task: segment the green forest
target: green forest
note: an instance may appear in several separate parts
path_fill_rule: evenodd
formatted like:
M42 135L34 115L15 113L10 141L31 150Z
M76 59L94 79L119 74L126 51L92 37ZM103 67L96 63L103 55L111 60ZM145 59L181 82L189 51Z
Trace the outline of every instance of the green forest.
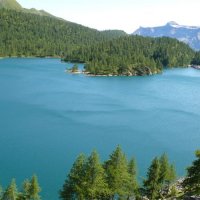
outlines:
M191 64L194 65L200 65L200 52L195 52L195 54L192 60Z
M12 56L23 57L33 56L44 57L50 56L51 57L60 57L66 52L74 50L82 46L90 46L90 45L120 37L127 34L125 32L116 30L104 31L101 32L94 29L89 28L70 22L54 17L42 16L35 14L26 13L15 10L11 10L1 9L0 16L0 57Z
M0 27L2 31L0 33L0 57L4 57L8 56L13 57L58 57L67 62L80 62L85 63L85 73L92 75L120 75L124 76L147 75L161 73L164 67L185 67L191 64L200 64L200 59L199 52L195 52L187 45L174 39L164 37L162 38L152 38L127 35L124 31L115 30L99 31L70 22L52 16L42 16L38 14L33 14L15 10L1 9L0 16Z
M166 37L160 38L151 38L139 36L126 36L108 41L102 42L91 46L85 47L81 47L78 49L71 52L67 52L64 60L74 62L81 62L86 63L85 68L86 73L94 75L122 75L126 76L141 75L147 75L154 74L162 72L163 67L185 67L189 65L194 56L194 51L187 45L175 39L167 38Z
M23 184L22 182L22 186L19 190L18 188L16 184L16 183L15 179L12 180L10 184L4 191L0 185L0 200L40 200L41 198L39 193L41 192L41 189L39 185L37 176L35 175L34 174L30 180L28 179L24 180Z
M80 154L75 161L59 193L60 200L119 200L144 199L145 197L151 200L166 199L183 199L187 196L200 196L200 149L195 152L196 158L193 162L192 165L187 168L187 173L185 178L177 179L175 167L169 160L166 154L154 158L150 164L145 178L142 178L142 181L138 181L138 171L135 158L127 159L127 157L119 145L110 155L108 160L101 162L97 151L93 151L88 157L84 154ZM22 186L19 190L14 179L13 179L10 184L5 190L0 186L0 200L40 200L42 199L40 195L41 189L36 174L30 180L28 179L23 182Z

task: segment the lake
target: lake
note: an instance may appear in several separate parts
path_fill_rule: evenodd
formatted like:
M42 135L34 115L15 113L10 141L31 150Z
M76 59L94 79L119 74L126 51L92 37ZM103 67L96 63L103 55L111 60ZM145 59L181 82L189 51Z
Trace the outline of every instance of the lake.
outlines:
M18 184L35 173L37 174L42 188L42 194L43 200L53 200L58 199L58 192L64 182L66 175L77 155L83 152L88 155L95 148L100 154L102 160L106 159L119 143L128 157L135 156L138 164L140 179L144 176L151 160L164 152L168 153L171 161L176 164L178 174L183 177L186 168L194 158L194 151L200 147L200 71L190 68L165 70L163 74L143 77L90 77L82 75L65 74L65 69L69 64L61 63L59 59L21 59L14 58L0 60L0 169L0 182L5 188L12 178L16 178Z

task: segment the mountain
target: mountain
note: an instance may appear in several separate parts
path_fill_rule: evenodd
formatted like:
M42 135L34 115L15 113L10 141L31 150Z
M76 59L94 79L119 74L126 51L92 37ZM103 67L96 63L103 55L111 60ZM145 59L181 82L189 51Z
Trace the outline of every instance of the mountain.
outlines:
M0 34L0 57L9 56L41 56L39 57L48 56L60 56L64 53L68 55L74 50L80 47L86 46L90 46L92 44L96 44L99 42L108 41L126 34L122 31L115 30L105 31L100 31L93 29L74 23L57 18L56 17L42 16L25 12L18 11L10 9L1 9L0 14L0 25L1 29Z
M15 0L0 0L0 9L3 8L7 9L20 10L22 9L22 6Z
M29 9L24 8L15 0L0 0L0 9L6 9L20 11L22 12L34 14L42 16L54 16L52 15L47 12L43 10L38 10L33 8Z
M196 50L200 50L200 27L195 26L191 26L179 25L178 23L171 21L172 22L168 22L166 25L157 27L141 27L134 32L133 34L136 35L154 37L162 37L164 36L178 39L178 40L183 42L187 44L192 48Z
M23 7L22 12L33 14L34 14L42 16L45 16L56 17L47 12L43 10L38 10L34 8L28 9L24 8Z

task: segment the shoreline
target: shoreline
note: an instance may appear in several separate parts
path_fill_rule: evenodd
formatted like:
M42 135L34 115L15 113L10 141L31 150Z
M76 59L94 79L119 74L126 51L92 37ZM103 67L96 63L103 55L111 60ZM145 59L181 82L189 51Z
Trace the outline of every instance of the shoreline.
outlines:
M46 56L44 57L40 56L42 57L38 56L19 56L21 57L17 56L5 56L1 57L0 55L0 59L11 58L20 58L18 59L23 58L21 59L26 58L41 58L42 60L42 58L46 59L50 58L61 59L61 57L57 56Z
M66 68L65 72L67 73L74 74L82 74L89 77L138 77L151 76L158 75L163 73L163 71L153 73L141 75L137 75L133 74L129 75L122 75L106 74L108 75L104 74L92 74L88 72L79 70L78 72L71 72L69 69L69 72ZM165 69L183 69L188 68L200 70L200 65L198 69L193 67L194 66L188 66L184 67L170 67Z
M107 74L109 75L103 74L92 74L88 72L79 70L80 71L74 72L70 71L70 69L68 70L67 68L65 71L66 73L75 74L82 74L89 77L131 77L146 76L152 76L158 74L162 74L162 72L152 73L151 74L137 75L133 74L129 75L125 75L119 74L120 75L114 74L116 75L112 74Z

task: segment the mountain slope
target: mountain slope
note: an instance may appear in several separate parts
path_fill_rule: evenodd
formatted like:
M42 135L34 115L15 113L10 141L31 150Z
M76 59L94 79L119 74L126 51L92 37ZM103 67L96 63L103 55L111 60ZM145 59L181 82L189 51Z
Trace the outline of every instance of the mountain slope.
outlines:
M6 9L20 11L22 12L34 14L42 16L49 16L54 17L54 16L43 10L38 10L33 8L29 9L24 8L15 0L0 0L0 9Z
M47 12L43 10L38 10L34 8L28 9L24 8L20 11L27 13L34 14L42 16L45 16L56 17Z
M166 25L158 27L146 27L148 28L141 27L132 34L137 35L153 37L161 37L165 36L178 39L180 41L182 41L191 46L189 47L191 47L196 50L200 50L200 27L188 26L186 26L180 25L175 22L168 22Z
M22 6L15 0L0 0L0 9L3 8L7 9L20 10L22 9Z
M53 17L41 16L33 14L15 11L16 10L11 10L1 9L0 16L0 56L59 56L65 52L69 55L72 50L79 48L81 46L89 46L92 44L96 44L99 42L105 41L120 37L125 32L117 31L102 32L60 19Z
M106 31L102 31L102 32L104 35L110 37L108 36L112 36L114 38L123 37L121 36L125 36L129 35L125 32L121 30L104 30Z

